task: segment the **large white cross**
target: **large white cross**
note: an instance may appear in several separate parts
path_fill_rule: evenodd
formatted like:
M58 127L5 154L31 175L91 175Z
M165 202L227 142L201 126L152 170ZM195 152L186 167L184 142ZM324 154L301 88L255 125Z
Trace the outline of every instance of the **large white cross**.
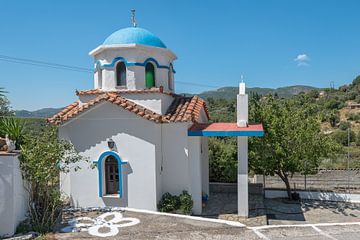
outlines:
M238 143L238 174L237 178L238 184L237 188L238 192L238 215L248 217L249 212L248 205L248 136L241 136L237 137ZM239 86L239 93L237 96L237 123L238 127L248 127L248 96L245 92L245 83L242 81Z

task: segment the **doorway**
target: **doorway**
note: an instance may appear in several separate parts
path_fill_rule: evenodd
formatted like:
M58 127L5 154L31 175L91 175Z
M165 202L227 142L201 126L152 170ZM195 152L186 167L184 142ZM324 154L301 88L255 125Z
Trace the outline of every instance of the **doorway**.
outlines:
M106 190L106 194L118 194L119 192L119 171L118 162L115 157L114 157L111 155L107 157L105 163L105 170Z

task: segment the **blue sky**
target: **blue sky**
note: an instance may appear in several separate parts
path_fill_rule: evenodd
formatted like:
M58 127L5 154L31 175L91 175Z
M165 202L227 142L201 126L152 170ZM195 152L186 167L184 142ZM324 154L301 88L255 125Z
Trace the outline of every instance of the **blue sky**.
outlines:
M360 1L307 0L297 1L264 0L234 1L119 1L18 1L1 1L0 28L0 55L33 59L88 68L92 68L93 61L87 53L102 43L107 36L118 29L130 26L130 9L136 8L139 26L149 30L162 39L165 44L176 53L179 59L175 63L176 74L175 81L189 82L213 86L236 86L242 73L249 87L277 87L297 84L327 87L334 81L336 87L350 82L360 71L360 19L358 15ZM0 61L0 86L4 86L9 92L8 96L14 109L22 109L33 110L45 107L62 107L75 100L74 89L89 89L93 87L92 73L74 72L12 63ZM184 84L176 84L176 92L201 92L213 88Z

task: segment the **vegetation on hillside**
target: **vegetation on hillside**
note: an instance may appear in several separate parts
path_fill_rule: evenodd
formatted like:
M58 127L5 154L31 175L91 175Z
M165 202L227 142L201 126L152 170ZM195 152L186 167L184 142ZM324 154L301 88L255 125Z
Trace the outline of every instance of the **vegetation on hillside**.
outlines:
M295 146L302 146L298 144L308 142L302 134L297 133L299 125L303 127L301 132L313 130L312 144L313 148L308 151L313 153L308 156L306 149L302 155L296 147L291 152L294 156L298 166L289 172L290 178L292 172L307 173L312 173L321 168L347 168L347 162L344 156L344 152L335 142L345 147L344 151L350 151L350 168L360 167L360 156L358 146L360 146L360 109L349 109L348 105L352 103L360 103L360 77L357 77L351 84L343 86L338 89L314 89L286 98L281 98L278 94L270 95L262 95L254 94L250 106L250 121L261 121L265 127L266 135L277 131L273 139L261 149L257 148L265 143L270 138L250 138L250 167L253 173L263 171L267 174L275 173L272 163L264 169L259 169L259 159L254 162L254 157L260 154L269 154L269 147L280 143L280 149L275 150L281 152L286 145L290 145L288 151L292 147L285 136L291 136L292 141L298 141ZM210 180L217 181L236 182L237 157L236 138L228 138L218 137L209 139L210 161ZM212 122L236 122L236 98L225 99L207 98ZM264 108L273 112L273 118L263 119L256 117L256 112ZM288 132L280 138L281 132L286 130L276 125L280 121L291 121L295 121L287 123ZM288 120L277 117L288 104L292 107L287 112ZM311 122L311 126L301 125L302 122L307 123ZM317 141L324 149L316 147ZM337 155L331 158L326 154ZM281 159L277 164L283 164ZM319 135L315 134L319 130ZM306 161L306 170L304 168ZM271 109L276 107L279 109Z

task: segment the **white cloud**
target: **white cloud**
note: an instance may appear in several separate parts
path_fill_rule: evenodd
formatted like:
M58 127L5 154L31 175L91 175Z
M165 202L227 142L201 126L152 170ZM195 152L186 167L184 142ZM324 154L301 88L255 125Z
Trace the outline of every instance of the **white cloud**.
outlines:
M296 58L293 60L298 63L297 66L309 66L309 63L310 59L307 54L298 54Z

